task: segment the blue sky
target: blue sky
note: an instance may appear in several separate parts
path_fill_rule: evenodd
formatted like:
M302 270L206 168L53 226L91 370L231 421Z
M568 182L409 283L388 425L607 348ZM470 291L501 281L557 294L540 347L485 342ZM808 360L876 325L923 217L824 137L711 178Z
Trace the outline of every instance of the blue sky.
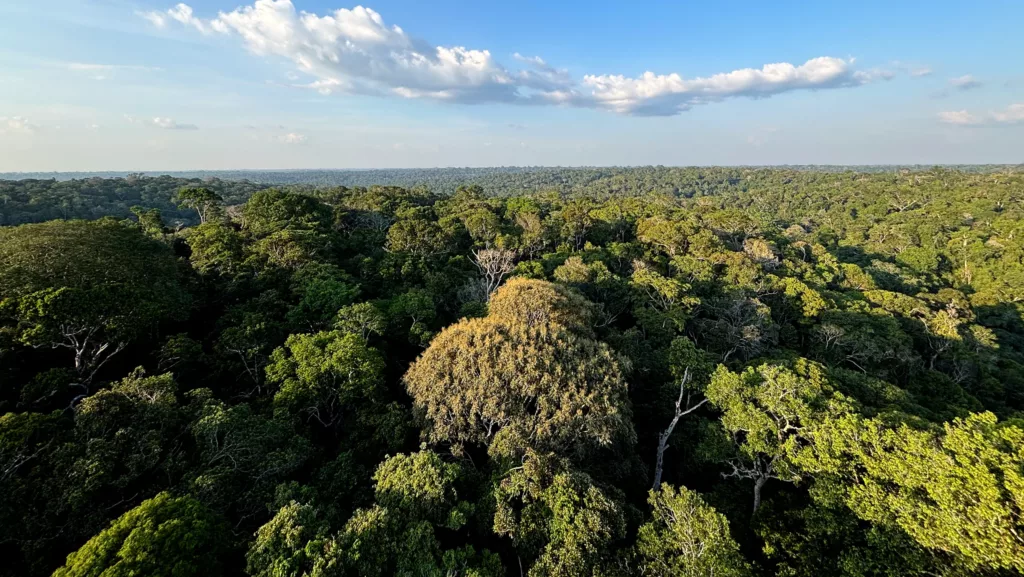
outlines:
M44 5L26 0L0 1L0 171L418 167L519 165L997 163L1024 163L1024 34L1020 34L1023 2L629 2L483 2L380 0L360 5L324 0L126 0L52 0Z

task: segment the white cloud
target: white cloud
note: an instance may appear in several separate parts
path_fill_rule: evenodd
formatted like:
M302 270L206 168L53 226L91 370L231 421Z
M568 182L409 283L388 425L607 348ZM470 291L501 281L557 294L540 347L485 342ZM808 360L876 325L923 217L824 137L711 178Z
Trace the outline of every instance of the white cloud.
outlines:
M949 79L949 85L954 88L960 90L968 90L980 87L983 84L973 76L969 74L966 75Z
M700 104L732 97L765 97L793 90L850 87L891 78L894 73L884 70L855 70L854 61L828 57L813 58L802 64L779 63L687 80L678 74L658 75L649 71L634 79L619 75L587 75L578 83L567 70L556 68L538 56L512 55L521 68L511 70L497 61L489 51L458 46L434 46L407 34L400 26L386 24L380 14L369 8L339 9L325 15L297 11L291 0L255 0L253 4L222 12L212 19L199 19L187 4L179 4L167 11L142 14L155 26L164 26L172 20L206 34L219 33L236 37L255 55L287 59L311 80L301 85L324 94L336 93L384 95L465 103L500 102L522 104L556 104L604 109L626 114L673 115Z
M289 133L279 137L280 142L287 144L302 144L307 142L308 138L307 136L302 134L296 133Z
M1008 106L1004 109L981 114L972 113L966 110L939 112L939 120L944 123L965 126L976 125L1008 125L1024 123L1024 103L1016 103Z
M0 117L0 134L9 133L31 135L35 133L39 127L29 122L25 117L19 116L11 117Z
M962 125L975 125L981 123L981 119L975 115L966 110L961 110L957 111L944 111L939 113L938 116L940 121L947 124Z
M167 24L167 17L162 13L154 11L149 11L143 12L139 11L135 13L150 22L154 26L158 28L164 28Z
M128 65L106 64L74 62L67 62L60 65L71 71L88 75L91 79L99 81L105 80L113 76L117 71L157 71L162 70L159 68L135 65Z
M199 128L194 124L182 124L170 118L160 117L155 117L150 122L153 126L164 129L173 130L196 130Z
M913 77L922 77L931 75L933 71L930 67L919 67L917 68L910 69L909 74Z
M996 111L991 114L992 118L995 122L1007 124L1024 122L1024 103L1017 103L1009 106L1004 111Z
M828 57L813 58L800 66L787 63L766 64L760 69L748 68L706 77L687 79L678 74L660 75L648 71L636 78L607 75L584 77L584 84L591 88L593 98L598 106L624 113L650 115L664 115L684 111L696 105L732 97L765 97L784 92L803 89L819 89L855 86L890 77L887 73L853 70L852 61Z
M184 25L193 27L203 34L211 34L214 30L222 31L211 23L202 20L194 16L193 9L185 3L180 3L164 12L153 11L141 12L137 12L138 15L146 19L155 26L159 28L164 28L171 19Z

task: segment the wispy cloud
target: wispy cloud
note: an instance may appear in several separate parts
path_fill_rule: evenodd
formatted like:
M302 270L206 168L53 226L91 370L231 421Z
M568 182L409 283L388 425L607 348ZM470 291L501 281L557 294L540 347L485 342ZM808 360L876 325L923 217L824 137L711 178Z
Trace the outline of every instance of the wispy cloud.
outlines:
M279 137L279 141L286 144L303 144L308 141L308 137L305 135L297 133L289 133Z
M396 25L387 25L379 13L361 6L338 10L323 16L307 12L298 12L290 0L257 0L252 4L206 19L197 17L191 7L181 3L166 11L140 14L154 26L163 27L174 21L204 34L224 34L238 39L255 55L288 59L310 80L302 85L324 94L339 93L402 97L461 103L501 103L587 107L635 115L675 115L697 105L738 97L762 98L792 91L854 87L891 78L894 73L885 69L859 70L852 59L817 57L800 64L777 63L725 72L707 77L685 78L678 73L658 74L649 71L637 77L592 73L577 81L567 70L557 68L538 56L512 55L519 68L510 68L498 62L490 51L459 46L435 46L412 36Z
M186 124L180 123L170 118L161 117L157 117L152 119L151 123L156 127L169 130L196 130L199 128L194 124Z
M990 111L986 113L973 113L967 110L951 111L940 112L938 116L942 123L964 126L1001 125L1010 125L1024 123L1024 103L1012 104L1001 110Z
M949 79L949 84L952 88L963 91L981 87L982 83L972 75L969 74Z
M66 62L59 65L73 72L85 74L95 80L105 80L109 78L119 71L145 71L149 72L162 70L157 67L134 65L106 64L96 63L72 62Z
M981 123L981 118L976 115L971 113L965 109L966 110L952 111L944 111L939 113L938 116L940 121L947 124L960 125L976 125Z
M891 62L891 66L895 69L912 77L917 78L929 76L933 73L933 69L931 67L917 63L910 63L896 60Z
M215 31L224 32L227 30L221 28L219 20L205 21L194 16L193 10L188 4L180 3L163 12L157 11L136 12L138 15L144 18L158 28L165 28L170 21L176 21L184 25L193 27L203 34L210 34Z
M126 114L123 116L127 122L134 124L143 124L167 130L197 130L198 126L194 124L180 123L170 118L164 117L155 117L151 119L146 119Z
M118 70L151 71L161 71L160 67L154 67L134 65L106 64L75 62L68 62L64 64L68 69L73 71L94 72L110 72Z
M36 133L39 127L29 122L27 118L20 116L14 116L12 117L0 117L0 134L8 133L17 134L31 135Z

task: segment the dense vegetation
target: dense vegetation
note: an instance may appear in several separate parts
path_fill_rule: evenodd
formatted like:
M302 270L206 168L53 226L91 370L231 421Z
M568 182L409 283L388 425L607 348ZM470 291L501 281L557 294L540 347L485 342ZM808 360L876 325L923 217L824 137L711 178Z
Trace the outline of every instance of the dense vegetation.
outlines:
M369 170L227 171L180 172L157 177L136 173L0 173L0 225L12 225L56 219L94 219L103 216L129 217L133 206L160 210L169 226L196 223L195 214L175 206L174 195L179 188L203 186L217 192L228 206L240 204L256 191L275 185L303 193L325 187L368 187L374 185L396 186L450 196L460 186L480 186L491 196L512 196L549 192L572 196L582 195L595 198L656 193L689 196L776 188L794 183L818 187L837 173L849 173L850 168L813 166L782 169L748 168L686 168L648 167L601 167L591 168L523 167ZM892 181L893 175L926 170L921 167L872 166L855 168L861 176L884 183ZM1022 166L976 165L956 168L963 174L1013 174L1021 172Z
M827 172L757 169L610 169L610 173L523 195L463 186L450 196L399 187L275 189L249 183L151 178L0 183L7 223L35 222L0 228L0 559L0 574L78 576L610 575L779 576L1013 575L1024 569L1024 176L1013 171ZM54 215L68 193L84 200Z

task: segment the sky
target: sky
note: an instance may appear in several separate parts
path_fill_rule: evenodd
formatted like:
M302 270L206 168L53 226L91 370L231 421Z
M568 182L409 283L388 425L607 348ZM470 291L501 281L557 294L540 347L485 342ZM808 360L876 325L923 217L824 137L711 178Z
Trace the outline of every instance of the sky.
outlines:
M0 0L0 172L130 170L134 171L481 166L868 164L1024 163L1024 3L1017 0L808 2L746 0L638 2L575 1L458 2L450 0L369 0L362 5L336 0L185 0Z

